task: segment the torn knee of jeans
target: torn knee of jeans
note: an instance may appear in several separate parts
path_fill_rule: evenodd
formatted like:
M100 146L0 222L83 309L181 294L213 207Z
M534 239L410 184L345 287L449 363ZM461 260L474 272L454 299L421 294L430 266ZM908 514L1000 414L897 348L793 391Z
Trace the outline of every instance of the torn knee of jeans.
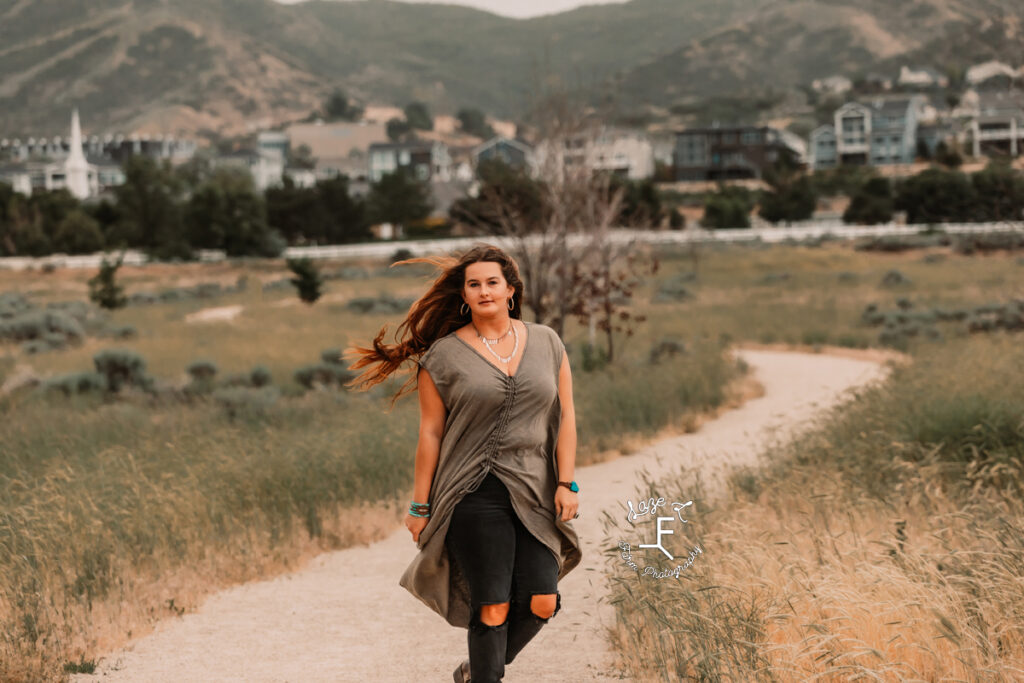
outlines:
M508 624L511 607L509 601L499 603L485 603L478 605L473 609L470 625L475 626L480 630L491 630L500 628ZM500 605L509 606L502 624L488 624L482 621L482 612L484 607L490 605Z
M534 617L546 623L548 621L556 615L560 609L561 603L560 593L556 591L555 595L556 597L556 603L555 608L550 616L545 618L532 611L532 599L534 595L552 595L548 593L535 593L531 594L530 599L531 603L528 612Z

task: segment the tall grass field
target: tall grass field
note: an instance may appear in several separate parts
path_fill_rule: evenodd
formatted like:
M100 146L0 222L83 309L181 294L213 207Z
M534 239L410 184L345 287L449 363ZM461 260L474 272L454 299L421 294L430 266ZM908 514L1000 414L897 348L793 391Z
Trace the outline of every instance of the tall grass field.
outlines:
M664 595L669 583L622 585L620 646L637 679L706 678L803 680L804 675L963 676L976 665L1007 681L1020 656L1011 572L1019 569L1019 509L1011 493L1019 481L1020 356L1017 336L993 324L1023 292L1024 267L1010 255L963 256L941 249L882 255L828 243L818 246L758 246L665 250L656 253L660 266L628 305L647 320L616 339L616 362L605 365L586 352L587 328L573 320L564 333L573 366L581 465L612 456L668 430L687 430L755 390L728 349L735 343L776 344L828 352L832 347L901 349L913 360L886 388L863 396L828 426L785 453L771 454L776 468L736 475L730 502L700 517L710 560ZM187 612L217 588L294 569L318 552L373 541L398 528L411 493L418 414L414 398L388 406L400 380L366 393L299 382L295 373L354 343L366 343L385 323L394 330L408 304L428 285L430 272L372 262L320 264L330 275L323 298L311 307L299 302L280 260L123 268L118 278L137 303L105 315L93 309L82 341L48 350L0 341L0 589L0 680L62 680L165 619ZM47 380L92 371L96 355L115 348L139 354L156 393L129 389L115 396L46 390ZM86 301L89 272L0 273L0 292L18 293L34 307ZM212 387L256 372L266 371L267 386ZM186 370L199 361L217 371L204 388Z

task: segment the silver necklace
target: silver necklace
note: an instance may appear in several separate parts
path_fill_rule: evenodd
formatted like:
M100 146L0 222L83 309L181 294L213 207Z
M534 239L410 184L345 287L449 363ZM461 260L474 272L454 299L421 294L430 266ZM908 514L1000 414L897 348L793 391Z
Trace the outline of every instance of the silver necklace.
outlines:
M514 358L518 349L519 340L518 336L518 332L510 320L510 330L514 337L514 345L509 357L502 357L490 347L495 344L508 335L508 332L496 339L492 340L485 337L480 334L474 323L474 328L477 332L479 338L483 343L486 349L496 358L502 363L507 364Z
M495 344L499 342L506 337L513 333L513 327L510 319L510 325L508 330L502 335L494 339L490 339L483 336L473 322L474 329L477 333L478 337L486 344Z

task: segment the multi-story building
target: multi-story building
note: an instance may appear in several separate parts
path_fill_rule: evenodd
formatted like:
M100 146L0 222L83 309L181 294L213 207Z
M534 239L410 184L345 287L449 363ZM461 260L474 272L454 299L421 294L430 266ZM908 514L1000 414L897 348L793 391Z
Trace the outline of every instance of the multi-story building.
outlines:
M413 141L397 143L375 143L370 145L369 152L368 181L377 183L385 174L394 172L399 169L407 169L417 178L424 181L445 182L451 180L452 162L447 145L437 141Z
M36 191L49 191L65 189L78 199L83 200L98 196L107 188L122 184L125 178L119 164L108 158L87 157L80 126L78 110L72 112L70 135L67 139L57 137L51 140L22 145L18 140L9 149L17 150L11 161L0 167L0 181L8 183L19 193L29 195ZM48 159L44 152L51 154Z
M474 166L479 166L480 162L494 159L499 160L514 168L532 170L534 163L532 146L520 140L496 136L478 146L472 150L472 157Z
M799 163L803 150L794 147L783 132L771 127L739 126L685 129L676 133L674 157L675 177L677 181L708 181L761 178L766 170L776 163L783 153L791 153Z
M923 95L901 95L870 98L847 103L835 111L833 123L821 126L810 134L810 165L816 169L830 168L840 164L869 165L908 164L914 161L917 150L917 137L920 118L927 101Z
M316 160L314 169L317 179L325 179L344 175L355 181L365 181L368 171L368 151L371 145L388 141L385 123L359 122L316 122L290 125L284 132L289 139L291 154L303 147L308 148L312 157Z
M1008 154L1015 157L1024 152L1024 91L1012 90L1003 92L985 91L979 93L977 106L968 122L966 138L970 143L973 155L977 157L986 154Z
M82 150L88 158L105 159L120 164L131 156L146 156L156 159L165 159L175 164L183 162L193 157L197 149L195 141L162 135L106 135L82 136ZM66 159L71 152L71 139L57 135L51 138L40 137L0 139L0 158L12 161L26 161L43 158L57 161Z
M537 172L558 175L574 169L584 168L596 172L608 172L634 180L653 177L655 169L654 147L646 132L622 128L596 126L590 129L555 140L543 140L534 149L534 165Z

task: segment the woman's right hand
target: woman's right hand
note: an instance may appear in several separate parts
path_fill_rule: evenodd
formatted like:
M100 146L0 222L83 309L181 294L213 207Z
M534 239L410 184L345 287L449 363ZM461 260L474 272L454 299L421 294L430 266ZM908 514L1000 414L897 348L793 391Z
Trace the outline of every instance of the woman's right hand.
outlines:
M419 517L409 514L407 514L405 521L406 526L410 531L414 542L418 543L420 534L427 525L430 519L426 517Z

